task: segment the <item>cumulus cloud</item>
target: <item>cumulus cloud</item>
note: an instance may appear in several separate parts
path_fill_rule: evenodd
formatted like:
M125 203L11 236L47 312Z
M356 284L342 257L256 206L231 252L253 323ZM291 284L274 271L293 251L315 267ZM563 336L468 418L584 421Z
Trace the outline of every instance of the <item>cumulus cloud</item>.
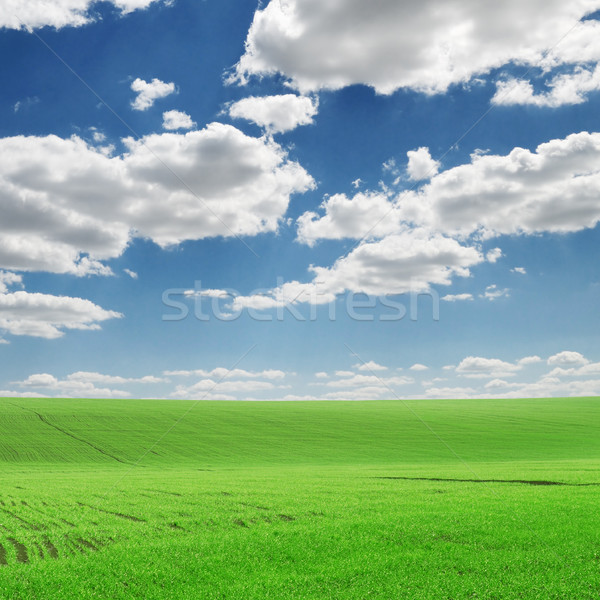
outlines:
M167 83L155 78L148 82L140 78L136 78L131 85L131 90L137 93L137 97L130 103L133 109L139 111L144 111L153 106L156 100L166 97L176 92L175 84L171 82Z
M0 139L0 268L19 270L39 270L80 275L94 273L109 275L110 271L100 261L120 256L134 235L149 238L163 247L183 241L216 236L251 235L276 230L287 209L291 193L307 191L315 183L299 164L288 160L286 152L272 140L249 137L232 126L213 123L202 130L184 134L168 133L150 135L138 141L125 140L128 150L121 156L109 157L76 136L64 140L56 136L36 137L19 136Z
M39 389L46 392L43 396L79 397L102 398L126 398L132 395L127 391L104 386L139 384L153 384L169 382L168 380L150 375L136 378L109 375L95 372L78 371L70 374L62 379L48 373L35 373L20 381L13 384L26 389ZM39 396L37 392L25 392L24 394Z
M337 388L352 388L356 387L361 388L372 386L386 389L389 395L389 387L403 386L414 382L414 379L404 376L383 377L372 375L356 374L349 371L349 374L339 379L330 381L324 384L328 387Z
M379 364L373 361L369 361L364 363L359 363L353 366L360 371L383 371L388 369L388 367Z
M320 206L325 215L320 216L317 212L307 211L298 218L298 240L312 247L319 239L339 239L350 238L359 239L366 235L373 237L381 237L398 231L401 227L400 216L386 195L380 192L360 192L350 198L343 194L336 194L329 197Z
M390 398L394 398L396 395L389 387L381 385L367 385L369 386L360 387L353 389L345 389L333 392L330 392L322 395L321 398L325 400L373 400Z
M0 390L0 397L5 398L44 398L48 396L35 392L25 392L10 390Z
M22 286L22 276L18 274L10 272L0 271L0 294L7 292L10 287L17 285Z
M421 147L416 150L410 151L407 152L408 159L407 172L411 180L415 181L419 181L430 178L438 173L440 165L440 162L433 159L430 154L429 148L425 147Z
M95 20L88 10L99 0L28 0L24 2L20 0L3 0L0 6L0 28L20 29L25 28L37 28L49 26L57 29L68 26L81 26ZM158 0L107 0L120 10L124 14L147 7Z
M456 241L439 235L433 235L421 230L412 230L401 234L388 236L378 241L360 244L345 257L339 259L331 268L313 267L315 275L314 283L330 291L339 293L344 290L358 291L370 294L399 294L412 291L428 291L430 284L449 285L453 276L467 277L471 267L481 262L482 257L476 249L463 246Z
M593 227L600 221L600 205L597 201L600 190L600 133L581 132L541 144L533 151L516 147L507 155L472 155L471 162L441 172L417 191L406 191L392 198L382 193L358 193L351 199L342 194L329 197L322 205L323 215L308 211L298 219L298 239L311 245L320 239L360 238L364 236L382 237L409 225L423 227L449 235L463 237L475 234L486 237L515 234L530 234L542 232L571 232Z
M251 121L264 128L270 133L279 133L289 131L300 125L306 125L311 124L318 110L318 100L304 96L298 96L294 94L260 97L251 97L245 98L230 105L228 111L231 118L240 118Z
M455 392L453 396L451 389L441 396L436 389L428 389L425 393L430 397L489 398L533 398L558 397L598 396L600 392L600 379L596 378L592 379L563 381L556 377L544 376L537 380L526 382L509 382L499 379L491 381L481 389L465 388L454 388Z
M191 129L196 126L196 124L187 113L175 110L171 110L163 113L163 128L167 130Z
M511 78L497 82L497 90L491 101L494 105L528 105L554 108L566 105L572 105L584 103L590 93L600 90L600 66L596 65L594 69L578 67L572 72L555 75L548 84L549 90L541 93L536 93L533 84L526 80Z
M483 294L480 294L480 298L486 299L492 301L504 297L510 297L510 290L507 288L500 288L495 284L487 286Z
M473 378L496 378L507 377L515 375L523 366L511 363L494 358L489 358L470 356L463 359L455 369L456 373L462 376Z
M526 275L527 272L525 268L521 267L515 267L510 271L519 274Z
M102 308L88 300L78 298L17 291L6 293L0 293L0 329L17 336L31 336L52 339L60 337L64 335L65 330L92 330L100 328L100 323L110 319L123 317L120 313Z
M462 387L458 386L454 387L449 386L445 387L437 387L433 386L425 390L425 395L430 398L451 399L456 399L467 398L476 393L475 389L471 387Z
M498 261L503 255L502 250L499 248L494 248L492 249L486 253L486 260L491 263L494 263Z
M600 8L599 0L579 0L572 2L557 0L533 0L525 4L518 0L510 0L492 5L474 0L425 0L418 2L379 1L376 7L361 0L273 0L257 11L247 36L245 52L238 64L232 79L245 82L249 76L281 73L291 80L292 85L304 93L321 89L335 89L361 83L374 87L379 93L388 94L399 88L409 88L427 93L444 92L451 84L469 81L474 76L509 63L538 64L544 59L545 64L581 63L585 56L571 52L572 43L563 43L561 39L584 16ZM583 21L572 35L586 46L585 57L597 57L600 52L600 44L594 21ZM545 52L554 46L550 57Z
M200 369L190 370L179 370L165 371L163 375L170 376L181 376L185 377L194 376L198 376L206 378L220 379L231 378L262 378L272 380L283 379L286 374L284 371L273 369L268 369L261 371L250 371L242 369L229 369L222 367L218 367L211 370Z
M427 366L419 363L414 363L410 368L410 370L415 371L424 371L430 369Z
M322 267L312 266L313 280L307 283L287 282L265 293L248 296L235 296L232 305L233 309L253 308L259 310L300 303L323 304L331 302L338 295L347 291L364 293L376 296L414 292L428 292L431 285L449 285L455 276L466 277L470 275L470 267L483 261L482 255L474 248L463 246L455 240L421 230L411 230L398 235L390 235L381 240L361 243L346 256L337 260L332 267Z
M518 364L524 366L535 364L542 362L542 358L536 355L533 355L531 356L524 357L518 360Z
M547 361L547 365L562 367L573 367L587 364L590 361L581 354L581 353L573 351L563 351L549 357Z
M401 201L399 209L404 218L445 232L466 235L479 231L489 236L504 234L575 231L594 226L600 219L600 207L596 201L600 190L600 134L583 132L539 145L534 152L517 147L505 156L489 155L472 156L472 163L453 168L441 173L419 191L407 194Z
M128 384L133 383L140 384L150 384L163 383L168 381L167 379L161 378L151 375L135 378L129 378L104 374L93 372L78 371L67 376L66 381L88 383L119 384Z
M450 302L463 301L473 301L473 295L469 293L463 293L461 294L449 294L442 297L441 298L442 301Z
M269 391L275 390L276 387L273 381L276 377L257 379L258 374L247 375L245 371L241 374L237 373L238 369L231 370L223 369L219 369L212 371L216 374L214 378L207 377L200 380L191 385L177 385L174 392L171 393L171 397L177 398L198 399L218 399L233 400L237 397L230 394L246 394L254 392ZM242 379L230 379L233 377L242 377ZM245 399L244 395L240 399Z
M17 385L27 388L38 388L50 392L52 396L73 397L108 398L125 398L132 395L128 392L121 390L102 387L96 387L92 381L76 380L65 379L61 380L50 374L46 373L32 374L26 379L20 382L16 382Z
M558 378L566 376L571 377L578 377L594 375L600 375L600 362L591 363L587 362L581 366L563 368L565 367L556 367L547 375L550 377L556 377Z

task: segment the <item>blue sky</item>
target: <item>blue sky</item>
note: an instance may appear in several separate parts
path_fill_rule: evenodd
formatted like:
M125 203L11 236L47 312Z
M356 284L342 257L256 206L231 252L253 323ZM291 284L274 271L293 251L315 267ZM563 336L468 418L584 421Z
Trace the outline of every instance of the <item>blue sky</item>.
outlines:
M0 338L0 395L221 399L344 399L600 395L598 228L600 217L600 137L597 117L600 98L600 1L509 1L493 7L471 0L365 3L358 0L235 2L231 0L110 0L37 0L0 7Z

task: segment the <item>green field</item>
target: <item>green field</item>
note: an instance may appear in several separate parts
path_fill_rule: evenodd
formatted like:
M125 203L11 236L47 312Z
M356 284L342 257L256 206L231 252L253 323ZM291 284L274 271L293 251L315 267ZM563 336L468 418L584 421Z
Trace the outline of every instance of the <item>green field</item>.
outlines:
M226 402L0 399L0 598L5 599L298 599L596 599L600 598L600 398L572 398L551 400L255 403Z

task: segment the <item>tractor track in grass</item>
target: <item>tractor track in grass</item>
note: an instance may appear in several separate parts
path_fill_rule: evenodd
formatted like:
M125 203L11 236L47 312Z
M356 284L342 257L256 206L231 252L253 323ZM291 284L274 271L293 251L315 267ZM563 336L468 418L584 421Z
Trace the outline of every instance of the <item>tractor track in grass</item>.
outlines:
M11 511L4 508L0 508L0 511L6 514L19 521L29 529L35 531L39 531L46 527L31 522L23 518L16 514Z
M499 479L469 479L447 478L434 478L418 477L396 476L378 476L371 479L394 480L419 481L444 482L473 483L496 483L521 484L535 486L555 486L578 487L595 487L600 486L600 483L573 483L544 480L523 480L519 479L515 480Z
M8 540L13 546L16 552L17 562L24 563L29 563L29 558L26 546L18 541L14 538L7 538Z
M124 519L139 523L146 523L146 520L132 515L128 515L123 513L111 511L80 502L76 502L79 506L86 507L100 512L118 517Z
M69 437L87 445L103 455L112 459L122 464L131 464L106 451L85 439L81 438L70 432L50 422L41 413L25 407L19 406L21 408L36 415L42 422ZM13 404L14 407L19 405Z
M53 559L58 559L59 555L57 549L47 536L46 535L43 539L43 544L49 556Z

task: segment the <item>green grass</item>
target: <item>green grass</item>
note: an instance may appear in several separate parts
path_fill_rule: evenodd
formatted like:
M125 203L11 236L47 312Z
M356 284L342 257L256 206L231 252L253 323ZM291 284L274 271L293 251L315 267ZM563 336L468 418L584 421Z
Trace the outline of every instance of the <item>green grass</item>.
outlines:
M600 593L600 484L600 465L600 402L599 398L549 400L265 403L14 399L0 400L0 599L172 598L209 599L484 599L599 599ZM532 485L523 481L548 481L568 485Z

